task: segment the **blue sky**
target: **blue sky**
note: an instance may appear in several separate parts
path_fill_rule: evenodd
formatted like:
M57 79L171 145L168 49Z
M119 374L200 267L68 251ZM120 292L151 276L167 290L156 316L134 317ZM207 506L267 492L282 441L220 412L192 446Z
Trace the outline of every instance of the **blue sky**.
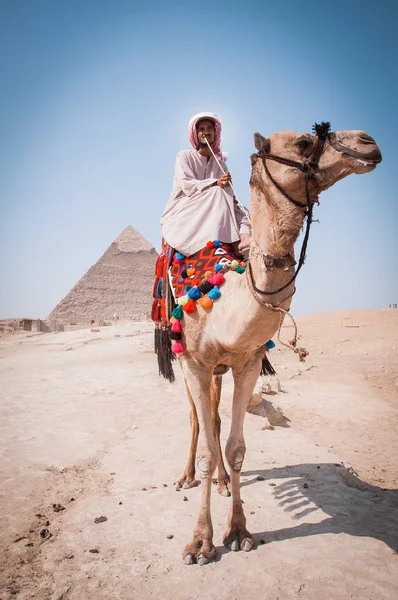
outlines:
M347 178L322 195L309 243L306 263L300 274L292 308L295 315L327 310L381 307L398 302L397 266L398 247L397 238L398 211L393 179L396 168L396 112L398 104L397 41L398 12L394 2L304 0L225 2L153 1L149 3L119 0L0 0L0 124L1 279L0 318L29 316L44 318L129 223L159 249L160 235L159 219L171 189L176 152L188 146L186 133L189 116L204 109L219 113L224 121L223 148L230 153L228 164L241 201L248 205L250 166L254 130L266 135L284 129L308 132L315 121L330 120L334 129L362 129L374 137L382 149L384 161L372 174Z

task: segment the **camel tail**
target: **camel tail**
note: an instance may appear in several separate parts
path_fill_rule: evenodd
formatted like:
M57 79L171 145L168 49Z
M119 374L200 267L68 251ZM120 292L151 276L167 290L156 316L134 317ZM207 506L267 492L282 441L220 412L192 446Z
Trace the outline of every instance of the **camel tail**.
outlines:
M275 375L276 373L268 358L266 354L262 360L262 366L261 370L260 375Z
M155 328L154 343L154 349L158 359L159 375L161 375L171 383L175 381L175 377L173 368L172 361L176 359L176 355L171 351L171 343L168 331L159 328Z

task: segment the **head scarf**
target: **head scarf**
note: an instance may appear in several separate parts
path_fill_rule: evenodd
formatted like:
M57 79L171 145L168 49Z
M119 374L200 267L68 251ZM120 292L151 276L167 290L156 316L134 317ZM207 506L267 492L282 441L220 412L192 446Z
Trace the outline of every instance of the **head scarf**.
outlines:
M199 146L199 142L196 128L198 123L202 120L207 119L214 123L215 131L215 141L212 148L216 156L221 159L225 161L227 157L221 151L221 135L222 127L220 118L217 114L209 112L203 112L195 114L190 120L188 127L188 137L191 144L197 150Z

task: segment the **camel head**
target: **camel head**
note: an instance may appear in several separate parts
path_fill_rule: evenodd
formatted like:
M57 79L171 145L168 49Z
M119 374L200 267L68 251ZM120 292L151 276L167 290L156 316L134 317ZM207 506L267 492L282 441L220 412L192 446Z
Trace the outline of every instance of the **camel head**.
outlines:
M300 203L307 204L306 189L306 183L308 178L308 189L311 201L317 201L319 193L330 187L339 180L353 173L360 174L372 171L382 159L380 150L373 138L364 132L357 130L340 131L329 133L327 124L315 125L318 130L318 136L306 133L301 134L291 131L284 131L273 134L266 138L258 133L254 133L254 140L258 153L252 156L252 172L251 185L257 188L260 181L264 182L266 175L265 170L268 169L271 176L284 191Z
M314 126L315 134L299 134L292 131L282 131L265 138L259 133L254 133L254 142L259 154L252 155L252 171L250 180L252 221L257 242L262 249L275 256L283 256L290 252L298 236L309 204L317 202L320 193L330 187L339 180L353 173L362 174L373 170L382 159L380 150L374 140L363 131L347 131L329 132L329 122Z

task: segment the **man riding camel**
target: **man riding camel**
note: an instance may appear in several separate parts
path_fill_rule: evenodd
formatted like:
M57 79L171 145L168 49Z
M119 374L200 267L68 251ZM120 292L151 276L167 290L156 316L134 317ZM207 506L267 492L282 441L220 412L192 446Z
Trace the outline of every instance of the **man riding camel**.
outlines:
M221 122L218 116L209 112L195 114L191 119L188 128L188 137L193 149L183 150L177 153L173 189L160 221L164 240L171 246L184 255L189 256L205 247L208 240L219 240L224 243L232 245L234 252L238 254L250 246L251 234L249 221L242 209L237 205L231 186L231 176L227 169L221 153ZM206 138L210 145L226 174L224 174L207 144Z

